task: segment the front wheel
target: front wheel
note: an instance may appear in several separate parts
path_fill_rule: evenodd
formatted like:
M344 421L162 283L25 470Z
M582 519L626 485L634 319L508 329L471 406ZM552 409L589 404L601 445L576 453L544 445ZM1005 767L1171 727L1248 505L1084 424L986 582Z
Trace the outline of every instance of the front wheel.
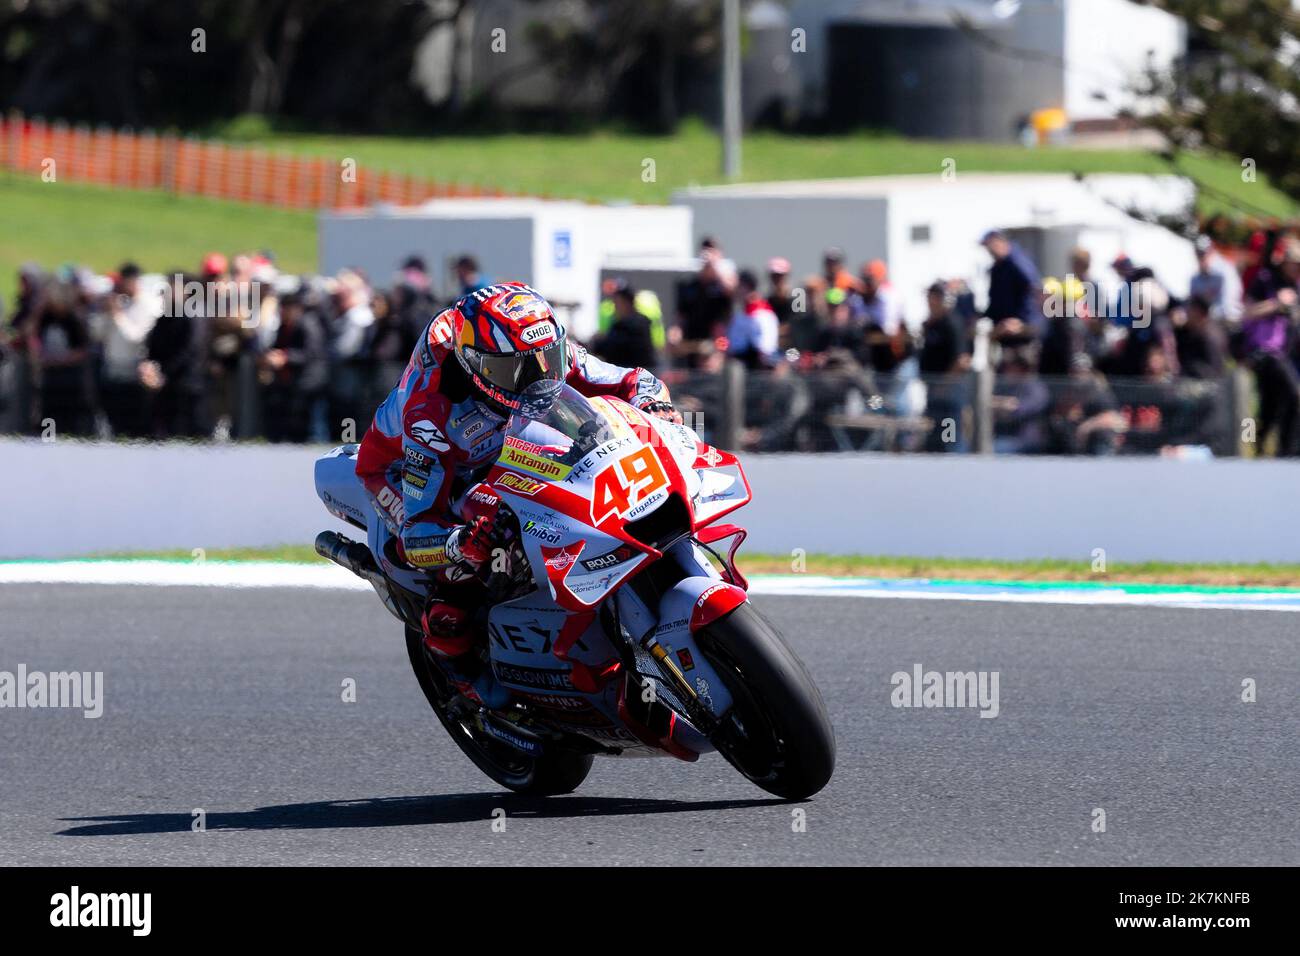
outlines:
M408 627L406 635L408 652L415 673L431 707L455 743L481 771L500 785L517 792L537 796L571 793L586 779L593 762L593 755L550 747L537 757L527 755L484 733L471 721L449 713L447 704L452 694L441 668L428 651L418 630Z
M792 800L804 799L820 791L830 779L835 765L835 737L820 693L803 664L774 627L746 602L696 634L700 649L719 674L735 701L710 740L729 762L759 787L777 796Z

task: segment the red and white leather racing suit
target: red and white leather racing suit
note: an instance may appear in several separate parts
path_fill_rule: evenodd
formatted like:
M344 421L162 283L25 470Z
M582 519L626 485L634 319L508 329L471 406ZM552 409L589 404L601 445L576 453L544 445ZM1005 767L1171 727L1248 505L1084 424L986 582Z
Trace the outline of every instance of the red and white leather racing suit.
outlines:
M451 597L467 578L448 553L448 540L465 521L456 510L462 496L489 468L502 449L506 420L475 399L474 391L451 348L451 329L444 312L430 321L399 382L379 407L361 443L355 468L378 512L396 538L397 557L411 566L432 571L437 595ZM668 400L667 390L661 381L645 369L616 367L591 355L581 345L569 342L567 383L585 396L614 396L639 406ZM470 650L473 639L464 626L467 616L463 601L432 600L425 617L427 637L435 649L453 658Z

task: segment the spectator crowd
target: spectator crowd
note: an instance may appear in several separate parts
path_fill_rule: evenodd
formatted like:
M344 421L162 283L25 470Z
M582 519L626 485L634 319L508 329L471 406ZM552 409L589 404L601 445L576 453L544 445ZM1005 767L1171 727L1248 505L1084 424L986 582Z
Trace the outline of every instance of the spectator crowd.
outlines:
M208 254L196 272L147 277L130 261L106 277L72 266L48 275L33 264L20 270L18 298L0 334L0 416L9 431L40 433L51 425L64 435L133 438L255 438L293 442L353 439L364 431L375 405L397 379L429 318L438 306L424 262L416 256L405 261L388 289L375 289L361 273L347 269L329 277L281 274L270 251L236 255ZM476 263L466 256L455 267L466 290L478 287Z
M708 412L728 357L748 369L743 447L766 450L878 447L940 451L968 450L974 437L975 368L995 371L993 394L986 400L994 450L1023 453L1102 454L1209 450L1225 425L1229 375L1240 368L1254 381L1258 403L1255 440L1278 455L1300 454L1300 302L1300 234L1281 228L1254 233L1243 249L1230 246L1211 228L1196 241L1198 269L1187 289L1167 290L1149 268L1123 254L1099 270L1085 248L1074 249L1057 276L1050 276L1006 234L992 229L981 240L990 257L987 290L981 301L962 279L937 279L926 291L926 314L908 317L885 262L875 259L853 270L840 249L826 249L820 273L796 278L787 259L773 257L761 272L736 266L714 239L702 242L697 271L680 283L668 310L655 294L618 279L607 281L592 349L614 363L652 367L667 379L688 410ZM282 274L271 252L208 254L193 272L151 276L129 261L107 276L72 266L48 273L33 264L20 269L18 293L0 324L0 432L132 438L263 438L275 442L356 440L400 372L431 315L442 305L425 261L412 255L384 282L350 269L328 276ZM455 262L454 292L472 291L490 282L471 255Z

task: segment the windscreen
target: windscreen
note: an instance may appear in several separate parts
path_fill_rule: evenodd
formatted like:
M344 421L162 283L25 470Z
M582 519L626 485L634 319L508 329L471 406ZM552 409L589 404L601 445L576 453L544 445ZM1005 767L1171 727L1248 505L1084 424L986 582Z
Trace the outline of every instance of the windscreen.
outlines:
M512 417L506 431L506 447L565 465L573 465L598 445L617 437L609 423L592 405L587 399L567 384L544 417L532 419L517 415Z

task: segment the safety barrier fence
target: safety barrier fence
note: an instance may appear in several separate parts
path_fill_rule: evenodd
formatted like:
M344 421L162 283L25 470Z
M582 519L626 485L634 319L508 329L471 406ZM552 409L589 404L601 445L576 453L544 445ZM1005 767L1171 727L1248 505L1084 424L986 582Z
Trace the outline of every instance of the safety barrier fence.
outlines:
M164 133L74 125L11 114L0 118L0 168L33 174L49 181L76 181L127 188L157 189L181 195L193 195L294 209L355 208L378 204L415 205L436 197L500 197L504 192L472 185L441 182L404 174L365 169L348 158L312 158Z
M866 451L1080 455L1151 455L1174 452L1220 457L1244 454L1237 425L1251 414L1250 382L1243 373L1210 380L1180 379L1157 383L1138 378L1015 377L979 372L932 375L906 371L886 376L861 368L777 372L748 370L738 365L713 372L664 372L678 405L707 440L724 447L771 452L845 452Z
M1300 559L1300 510L1285 507L1300 475L1294 462L1223 459L1190 464L1159 456L1085 457L847 453L813 457L803 454L744 454L742 458L754 501L729 518L750 531L740 558L744 569L746 554L856 554L1022 560L1047 558L1094 563L1103 547L1107 561L1294 562ZM0 497L9 502L27 502L36 494L58 507L10 507L0 536L0 559L167 550L308 544L324 528L355 535L326 513L312 487L312 464L325 445L85 442L63 437L50 441L0 438ZM183 488L184 500L159 520L161 495Z
M1250 419L1255 401L1248 375L1239 371L1217 379L1152 382L1136 378L1015 378L986 371L935 376L907 372L884 376L863 368L757 371L731 361L715 371L660 369L682 413L705 440L724 448L768 452L909 452L1132 456L1170 454L1223 457L1253 454L1239 424ZM401 362L334 363L325 386L315 393L291 394L263 385L256 356L249 351L184 401L194 404L194 436L211 435L217 419L228 420L218 433L237 439L300 435L297 440L354 440L402 370ZM0 346L0 435L39 434L46 419L56 418L61 432L85 437L114 435L103 414L107 405L92 365L45 381L22 353ZM157 418L169 398L139 392L141 420ZM175 437L161 421L144 432L161 438ZM279 422L286 414L302 420Z

